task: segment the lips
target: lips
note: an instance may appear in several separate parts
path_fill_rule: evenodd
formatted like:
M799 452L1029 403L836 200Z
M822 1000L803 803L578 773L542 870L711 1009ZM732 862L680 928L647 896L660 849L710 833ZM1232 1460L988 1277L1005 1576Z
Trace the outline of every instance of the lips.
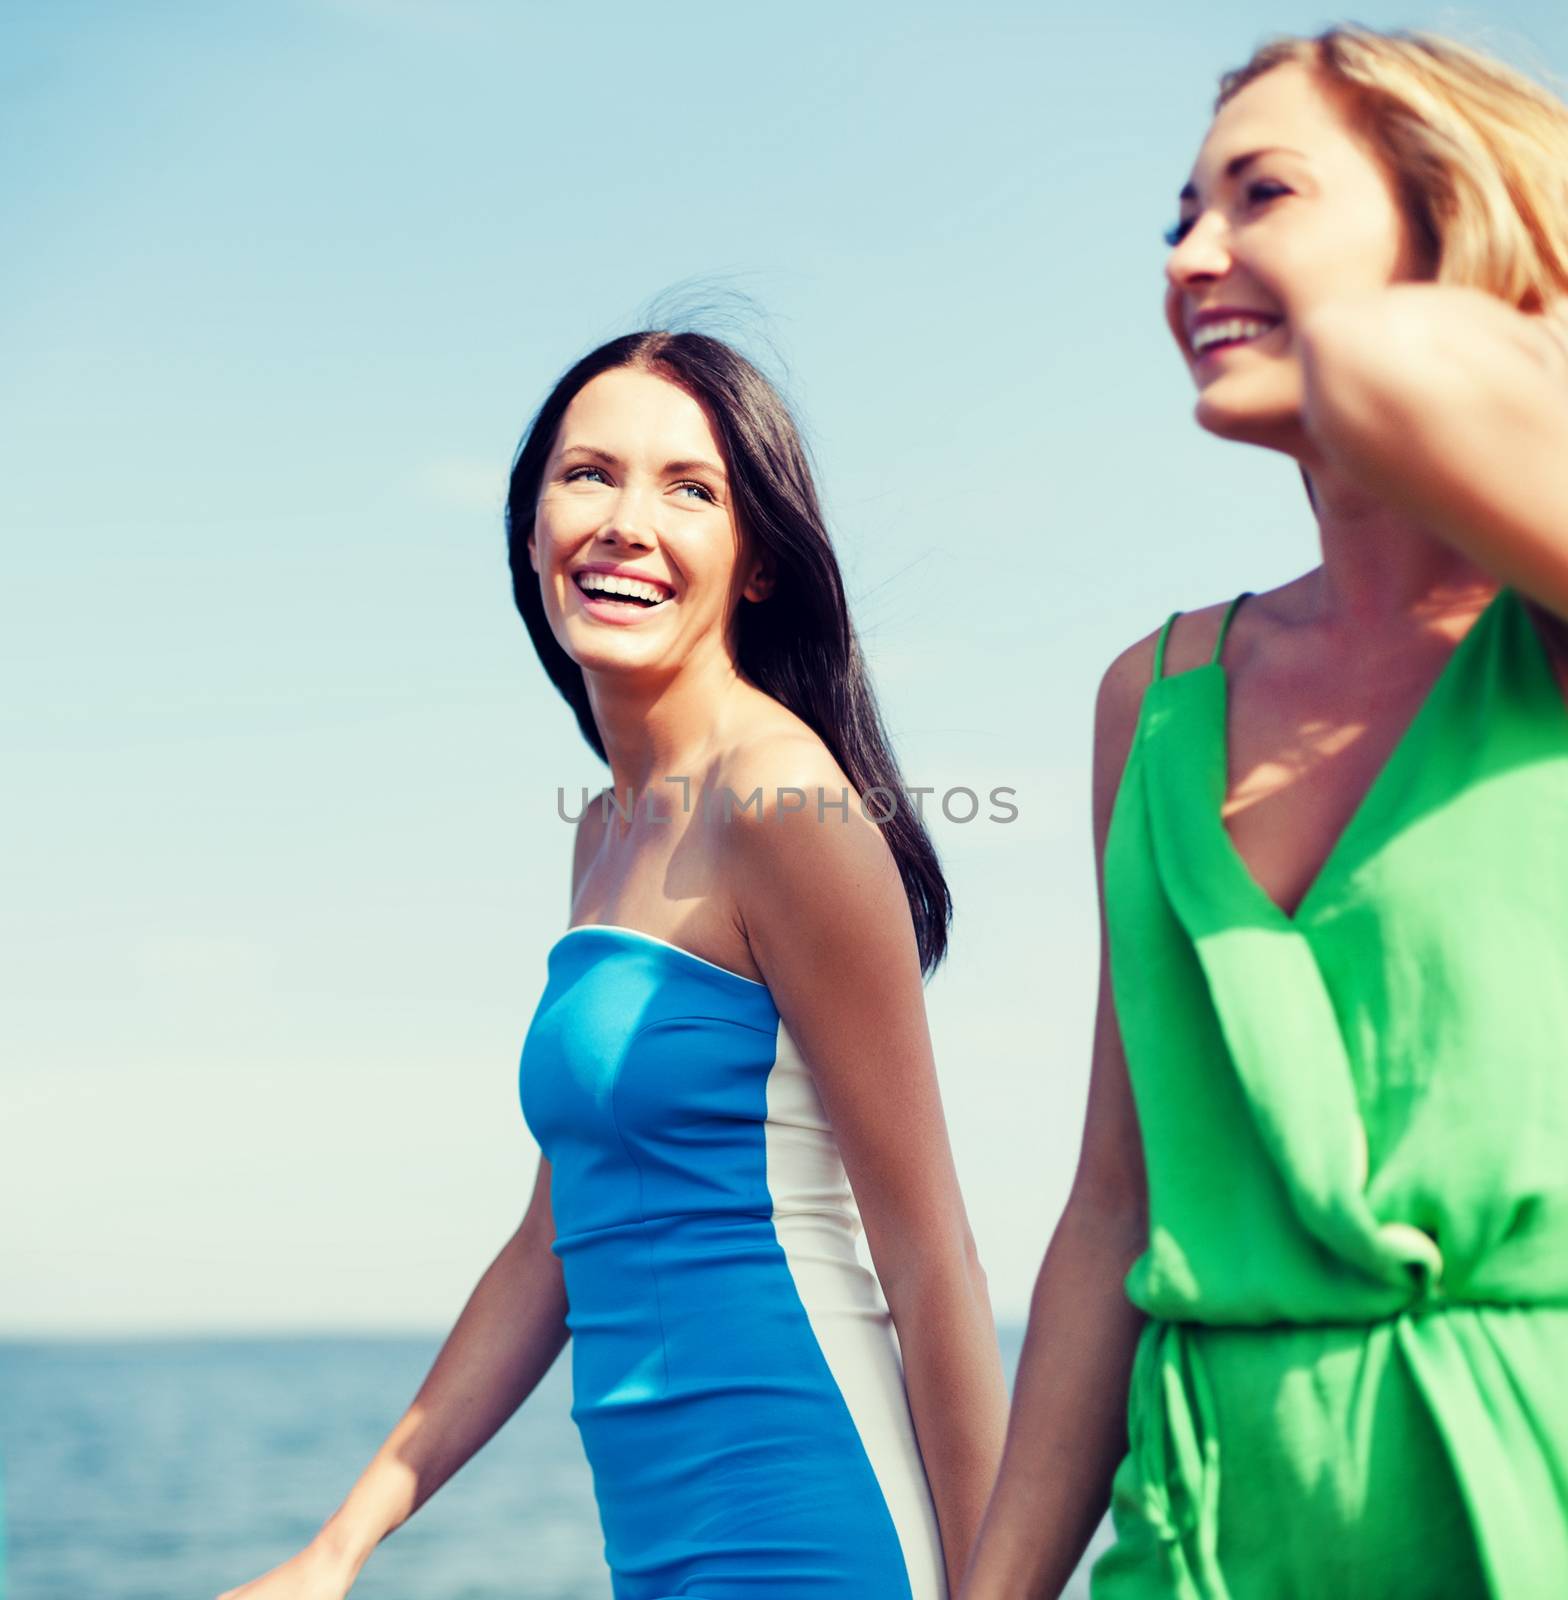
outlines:
M1254 342L1280 326L1283 319L1274 315L1244 308L1213 308L1200 313L1188 323L1186 341L1195 360L1213 351Z
M600 590L590 591L583 587L580 573L572 573L571 577L583 612L598 622L622 626L639 624L650 613L663 609L673 598L673 591L656 580L637 578L637 585L659 593L661 597L653 601L646 592L636 595L618 594Z
M656 575L631 568L607 563L594 562L584 564L572 570L570 576L581 590L583 576L590 574L598 574L607 578L628 580L635 584L647 585L660 592L663 598L670 598L675 592L673 586L665 579Z

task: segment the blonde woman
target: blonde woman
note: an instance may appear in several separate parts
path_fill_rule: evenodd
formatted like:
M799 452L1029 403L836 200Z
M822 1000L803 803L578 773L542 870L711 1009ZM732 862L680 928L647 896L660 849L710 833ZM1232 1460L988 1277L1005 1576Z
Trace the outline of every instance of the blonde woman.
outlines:
M1568 565L1568 362L1558 304L1568 289L1568 107L1501 63L1442 39L1348 28L1271 44L1225 80L1169 239L1167 321L1198 390L1197 421L1213 434L1283 452L1302 468L1320 529L1322 564L1278 588L1172 616L1110 665L1097 704L1094 812L1104 928L1100 1006L1080 1167L1036 1288L1001 1472L963 1589L967 1600L1059 1595L1110 1499L1116 1539L1092 1570L1093 1600L1568 1596Z

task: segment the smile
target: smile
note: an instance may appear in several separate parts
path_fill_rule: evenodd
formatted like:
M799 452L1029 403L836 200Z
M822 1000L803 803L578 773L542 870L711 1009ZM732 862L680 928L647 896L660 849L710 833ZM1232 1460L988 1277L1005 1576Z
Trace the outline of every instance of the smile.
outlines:
M1240 316L1206 323L1193 331L1190 341L1194 356L1199 356L1217 348L1249 343L1265 335L1280 325L1279 321Z
M672 597L673 593L652 582L594 572L579 572L572 575L575 586L590 604L589 609L595 613L620 616L656 609Z

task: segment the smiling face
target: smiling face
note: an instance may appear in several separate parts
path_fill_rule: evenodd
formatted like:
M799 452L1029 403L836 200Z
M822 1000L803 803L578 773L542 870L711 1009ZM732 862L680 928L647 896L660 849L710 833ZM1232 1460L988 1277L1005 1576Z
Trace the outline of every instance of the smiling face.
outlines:
M528 549L551 630L564 650L585 670L621 672L654 666L667 671L703 648L716 646L734 654L728 627L738 602L765 598L769 586L756 561L746 562L745 544L735 518L725 461L705 408L685 389L652 371L614 367L587 382L567 406L544 470Z
M1201 393L1195 414L1201 426L1221 436L1300 454L1306 443L1300 424L1302 380L1292 327L1324 301L1363 294L1424 273L1393 182L1350 121L1344 103L1304 66L1288 62L1251 81L1221 108L1207 134L1180 202L1180 219L1168 237L1166 318Z

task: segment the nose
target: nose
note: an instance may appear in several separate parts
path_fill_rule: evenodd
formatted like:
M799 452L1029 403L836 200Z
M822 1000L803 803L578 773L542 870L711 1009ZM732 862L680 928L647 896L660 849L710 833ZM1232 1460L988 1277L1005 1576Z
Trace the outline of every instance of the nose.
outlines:
M657 498L628 483L615 497L608 518L600 530L601 537L609 542L634 548L651 549L656 541L653 508Z
M1195 219L1185 235L1170 251L1165 264L1166 279L1173 289L1180 291L1194 284L1221 277L1231 268L1228 231L1223 218L1215 211L1203 212Z

